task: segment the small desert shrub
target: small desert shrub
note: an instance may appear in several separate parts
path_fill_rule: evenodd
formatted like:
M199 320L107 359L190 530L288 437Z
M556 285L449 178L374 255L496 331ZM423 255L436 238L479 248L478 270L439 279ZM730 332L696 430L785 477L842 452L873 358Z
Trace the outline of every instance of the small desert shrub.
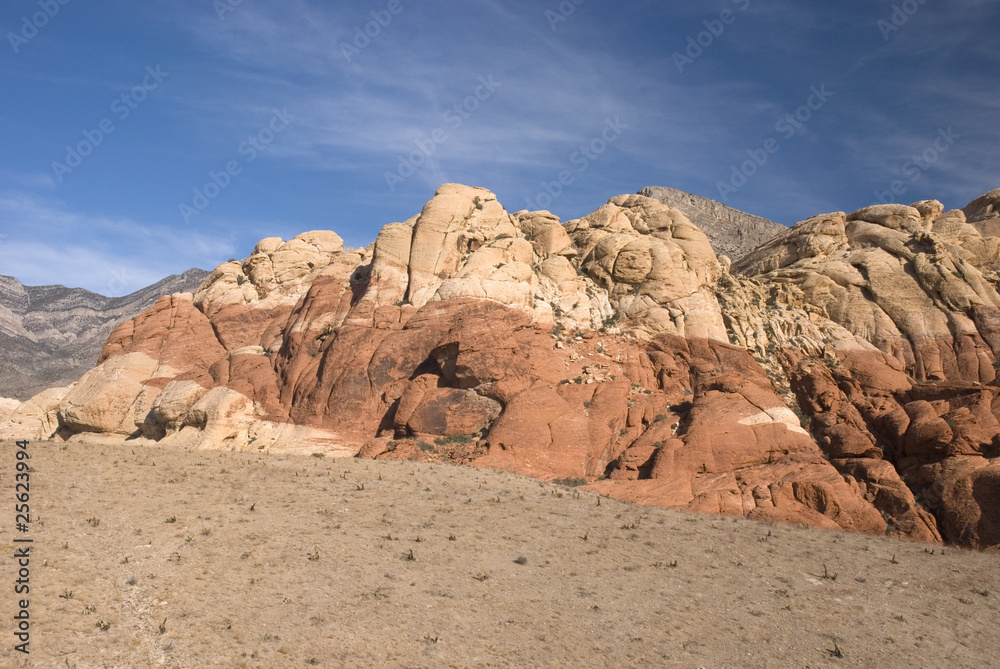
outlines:
M443 446L451 444L465 444L473 441L477 438L475 434L462 434L458 435L451 435L435 438L434 443L439 446Z
M568 477L566 478L553 480L552 483L556 485L560 485L568 487L575 487L584 485L588 482L585 479L576 477Z
M899 531L899 527L894 521L887 511L882 513L884 522L886 523L886 527L885 534L889 535Z
M797 404L793 404L791 408L796 415L799 419L801 427L804 429L808 430L810 425L810 419L805 413L801 407Z

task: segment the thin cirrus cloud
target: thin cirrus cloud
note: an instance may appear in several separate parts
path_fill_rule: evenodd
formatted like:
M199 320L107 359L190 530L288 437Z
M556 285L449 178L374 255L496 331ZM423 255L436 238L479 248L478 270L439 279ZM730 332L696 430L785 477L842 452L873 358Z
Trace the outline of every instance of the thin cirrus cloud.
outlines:
M273 74L295 70L299 57L314 70L322 63L329 79L360 83L355 86L317 86L314 81L298 82L294 77L285 83L289 110L297 114L296 127L272 156L290 159L304 169L349 170L367 167L385 188L384 178L421 144L434 147L408 186L418 185L424 197L444 180L472 177L495 189L513 181L508 175L513 170L533 171L546 178L563 169L570 152L599 133L607 119L619 119L633 127L681 127L670 118L669 97L680 98L681 91L641 71L629 72L610 55L543 43L541 30L549 27L540 11L534 17L537 27L526 30L545 48L507 53L499 64L495 58L473 56L462 61L429 52L413 59L408 50L413 44L390 40L388 35L348 61L334 38L314 38L310 26L291 52L277 36L288 34L287 22L303 22L298 15L267 16L255 11L227 17L227 37L217 40L211 31L195 30L229 67L258 73L261 66ZM469 99L477 109L456 128L447 125L446 114ZM407 9L389 28L419 25L422 18ZM470 100L483 81L496 83L487 100ZM621 94L619 87L653 91L640 101ZM438 146L426 143L435 130L444 130L447 140ZM492 7L499 20L512 20L509 11ZM244 49L246 36L253 35L254 51ZM587 200L585 207L599 206L606 197ZM514 17L517 29L525 29L524 17ZM350 42L351 32L330 29ZM314 19L321 28L334 22ZM473 34L455 40L477 40ZM628 152L628 143L617 148Z
M614 67L607 64L607 54L562 51L555 59L540 59L538 53L511 52L499 64L495 58L473 56L461 62L428 53L413 59L405 46L384 36L348 62L338 45L351 42L353 34L328 17L309 22L291 12L268 17L255 10L227 17L224 40L209 29L195 31L209 47L226 60L255 72L259 66L275 74L291 71L300 74L303 61L329 79L355 85L319 85L313 80L287 82L290 109L296 112L305 131L299 134L298 151L302 158L329 148L367 154L395 154L411 151L413 142L442 126L445 113L474 94L482 79L497 83L497 89L463 125L471 129L455 136L441 150L458 160L475 160L477 145L491 145L512 159L528 160L532 153L542 154L550 143L578 141L581 119L597 118L614 113L633 116L638 101L624 100L604 85ZM288 24L305 25L306 35L290 50L280 37L294 31ZM414 6L401 13L387 29L406 29L402 22L419 23ZM489 124L477 123L477 116L490 116ZM356 13L359 24L364 24L365 13Z
M0 193L0 217L7 231L0 240L3 256L2 274L13 275L27 285L47 285L53 283L51 269L58 266L64 285L85 287L108 296L118 296L130 293L176 272L168 259L175 254L185 254L208 265L234 249L226 241L196 233L179 237L166 231L143 225L131 220L91 216L68 210L60 202L41 199L21 192Z

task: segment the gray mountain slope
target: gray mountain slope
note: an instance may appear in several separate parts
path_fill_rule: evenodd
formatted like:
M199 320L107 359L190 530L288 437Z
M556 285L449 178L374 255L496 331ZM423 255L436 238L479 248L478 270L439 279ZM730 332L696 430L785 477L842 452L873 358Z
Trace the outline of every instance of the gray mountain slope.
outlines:
M667 187L652 186L641 189L638 194L654 198L670 207L680 210L684 214L707 235L717 255L725 255L735 261L769 240L786 231L786 227L770 220L734 209L714 200Z
M25 286L15 278L0 275L0 396L24 400L46 388L70 384L95 365L101 349L114 327L121 322L132 318L152 306L160 296L177 292L194 292L209 273L200 269L191 269L180 275L173 275L127 296L112 298L85 290L57 285L41 286Z

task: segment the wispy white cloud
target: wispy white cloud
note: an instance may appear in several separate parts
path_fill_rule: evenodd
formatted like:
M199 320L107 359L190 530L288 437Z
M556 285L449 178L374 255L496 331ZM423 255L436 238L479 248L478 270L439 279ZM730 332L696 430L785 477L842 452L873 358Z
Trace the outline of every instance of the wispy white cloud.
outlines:
M21 173L8 170L0 170L0 179L5 183L15 187L27 189L34 191L42 190L47 191L55 189L56 184L52 174L32 172Z
M0 273L15 276L27 285L52 283L53 269L57 267L60 280L67 285L81 287L110 296L123 295L155 282L170 274L182 272L194 265L210 269L233 253L232 244L218 236L189 231L180 236L164 228L145 225L126 218L113 218L70 210L60 201L42 199L23 192L9 191L0 194L0 229L5 230L0 242Z
M195 38L230 70L262 82L279 81L290 112L298 116L294 128L270 151L271 157L298 161L303 168L341 170L358 164L394 166L397 156L412 151L415 143L444 125L443 114L474 93L481 77L493 77L500 85L495 94L448 136L424 170L431 179L436 171L484 160L486 154L511 167L549 169L558 166L568 146L587 140L607 116L618 116L637 126L649 121L645 133L674 133L681 142L689 137L672 116L673 101L684 99L687 106L700 103L708 111L718 99L718 91L684 88L649 72L635 71L609 53L554 41L542 9L529 16L519 15L496 3L484 3L478 8L519 32L530 50L505 50L502 61L473 47L483 34L455 34L453 51L468 43L467 58L457 58L447 50L424 49L416 59L412 53L432 17L423 16L420 4L404 4L404 9L372 44L348 63L338 45L353 40L354 27L372 19L366 11L318 9L299 1L291 11L243 5L220 24L212 15L185 22ZM237 95L214 103L228 105L227 119L261 113L243 88ZM649 90L647 99L634 99L626 90ZM250 87L258 102L272 97Z

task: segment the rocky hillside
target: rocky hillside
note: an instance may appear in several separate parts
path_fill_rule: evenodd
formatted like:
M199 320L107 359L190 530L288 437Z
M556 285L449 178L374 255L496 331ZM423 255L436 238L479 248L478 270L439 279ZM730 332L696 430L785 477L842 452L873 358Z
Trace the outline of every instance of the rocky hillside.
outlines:
M205 270L191 269L181 275L170 276L155 284L123 297L111 298L81 289L55 285L45 286L24 286L14 277L0 276L0 396L24 400L49 387L66 385L76 380L94 366L103 345L115 326L151 307L160 296L176 292L194 292L208 274Z
M671 208L678 210L707 235L717 255L725 255L735 261L764 243L788 231L785 226L767 219L734 209L714 200L671 188L654 186L641 189L638 194L654 198Z
M291 240L263 239L246 260L219 265L194 295L171 295L115 329L101 353L100 364L69 391L36 398L7 422L21 431L89 442L131 440L174 447L349 454L382 459L446 460L586 485L592 491L643 503L992 549L1000 548L1000 390L994 370L1000 351L1000 297L996 289L1000 238L992 235L1000 189L960 211L947 212L935 201L819 216L797 224L732 266L717 257L706 234L678 209L642 195L620 195L584 218L562 222L548 212L507 212L488 190L448 184L412 219L387 225L369 248L350 251L333 231L307 232Z

